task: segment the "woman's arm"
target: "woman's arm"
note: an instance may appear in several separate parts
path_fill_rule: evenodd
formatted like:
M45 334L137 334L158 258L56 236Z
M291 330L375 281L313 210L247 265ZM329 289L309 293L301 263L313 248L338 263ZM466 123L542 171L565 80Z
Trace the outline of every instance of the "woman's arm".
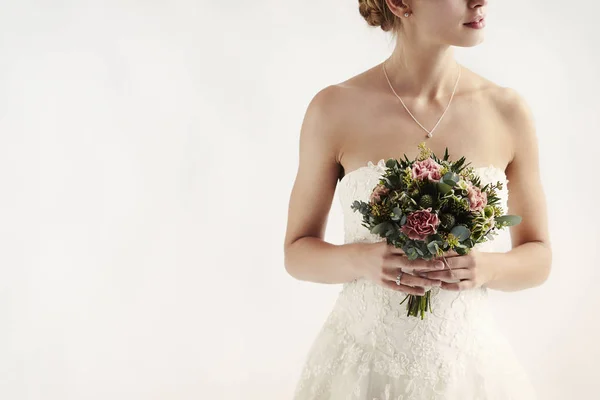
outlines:
M485 285L489 288L504 291L515 291L541 285L548 279L552 262L552 253L548 228L546 200L540 176L538 144L534 121L531 110L522 97L513 89L503 88L498 100L499 109L510 129L513 139L513 158L506 170L509 194L508 203L508 214L518 215L522 216L522 223L509 227L513 249L505 253L485 253L483 262L492 269L491 280Z
M299 165L289 202L287 227L284 246L285 266L288 273L297 279L321 283L342 283L352 281L360 276L350 261L351 244L336 245L323 241L327 221L336 187L340 169L337 159L339 145L338 135L341 118L339 109L341 88L331 85L317 93L308 106L301 128L299 143Z

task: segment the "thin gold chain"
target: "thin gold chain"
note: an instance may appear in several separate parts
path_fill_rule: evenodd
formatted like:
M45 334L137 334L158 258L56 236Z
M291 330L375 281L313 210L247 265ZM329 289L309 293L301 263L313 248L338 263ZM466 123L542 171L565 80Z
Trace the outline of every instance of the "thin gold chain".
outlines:
M400 101L403 106L412 118L421 128L427 132L427 136L431 138L434 130L435 130L446 113L451 103L455 93L461 74L461 66L457 63L459 69L457 78L449 101L447 106L435 125L431 130L427 130L414 116L406 106L400 96L396 92L393 87L389 79L385 66L385 62L382 63L383 69L385 76L390 88L394 94Z

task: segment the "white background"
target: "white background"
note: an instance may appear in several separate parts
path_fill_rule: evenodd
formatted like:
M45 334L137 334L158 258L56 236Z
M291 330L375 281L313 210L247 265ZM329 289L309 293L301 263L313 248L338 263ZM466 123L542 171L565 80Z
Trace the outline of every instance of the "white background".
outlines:
M356 0L260 1L61 1L1 1L0 29L0 398L9 400L150 399L290 399L305 356L342 286L298 282L284 272L283 245L289 196L297 166L299 128L308 102L319 89L346 79L382 61L393 49L390 37L379 29L370 29L359 15ZM600 38L595 22L600 8L595 1L490 1L486 39L479 47L455 50L459 61L496 83L517 89L532 107L538 128L541 170L547 196L554 257L552 276L542 287L515 293L492 292L492 300L503 328L534 381L542 399L591 398L599 377L596 360L600 358L598 216L598 166ZM343 244L341 213L336 194L325 240Z

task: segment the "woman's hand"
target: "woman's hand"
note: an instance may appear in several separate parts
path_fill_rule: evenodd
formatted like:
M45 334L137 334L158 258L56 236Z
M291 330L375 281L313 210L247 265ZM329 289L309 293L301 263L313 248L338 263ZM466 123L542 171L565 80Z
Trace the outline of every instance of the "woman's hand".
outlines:
M417 275L431 271L440 271L445 267L440 260L425 260L421 259L409 260L402 250L387 244L387 241L371 243L356 242L349 245L352 250L351 259L353 264L360 276L385 287L412 295L424 295L427 287L440 286L443 282L436 278L421 277ZM395 282L399 272L403 272L399 286Z
M442 281L440 288L453 291L459 291L481 287L491 280L492 274L489 265L484 262L485 258L483 253L472 248L468 254L462 256L454 251L444 252L445 262L445 269L442 271L426 272L422 276L432 279L437 279ZM442 261L444 261L444 257L439 257Z

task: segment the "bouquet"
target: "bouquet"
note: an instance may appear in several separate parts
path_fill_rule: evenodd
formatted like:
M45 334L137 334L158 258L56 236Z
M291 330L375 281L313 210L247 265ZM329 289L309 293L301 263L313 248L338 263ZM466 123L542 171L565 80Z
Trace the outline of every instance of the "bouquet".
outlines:
M422 142L419 146L420 153L416 160L410 161L404 154L404 160L389 159L385 162L386 167L367 202L355 200L350 207L363 215L362 225L373 233L386 239L387 243L403 250L410 261L419 258L429 260L444 256L444 252L453 250L460 255L466 255L476 244L493 239L499 229L519 224L522 217L514 215L505 215L495 191L502 188L502 182L482 186L480 179L463 157L454 162L450 161L447 147L443 159L439 159ZM409 299L407 306L407 316L424 316L427 310L431 311L431 289L422 296L409 294L400 304Z

